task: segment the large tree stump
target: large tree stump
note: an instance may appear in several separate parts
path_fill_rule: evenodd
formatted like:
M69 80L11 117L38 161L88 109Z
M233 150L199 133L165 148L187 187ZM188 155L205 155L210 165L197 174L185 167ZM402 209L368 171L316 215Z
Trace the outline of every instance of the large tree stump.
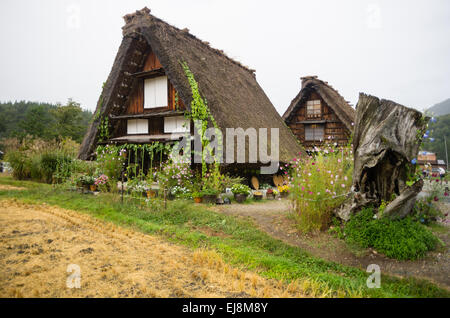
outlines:
M423 181L419 180L411 186L407 186L408 176L414 173L415 165L411 162L417 155L427 122L419 111L403 106L391 101L383 100L361 93L356 108L357 113L353 140L354 160L353 185L354 195L351 202L343 206L337 214L345 220L365 206L379 206L382 201L390 202L384 211L383 216L394 217L404 217L411 212L417 195L422 189Z

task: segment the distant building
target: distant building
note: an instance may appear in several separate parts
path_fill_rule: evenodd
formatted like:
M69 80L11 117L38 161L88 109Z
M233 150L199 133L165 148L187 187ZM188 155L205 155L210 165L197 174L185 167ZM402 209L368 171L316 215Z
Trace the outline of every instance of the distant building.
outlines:
M434 153L426 151L420 151L418 155L417 162L417 164L422 168L420 169L424 169L427 164L431 166L433 172L435 172L441 167L445 169L446 169L446 164L444 160L437 159L437 155Z
M350 105L330 84L317 78L317 76L301 77L302 85L300 92L293 100L283 116L285 122L306 149L311 149L316 146L320 146L326 143L336 143L340 145L345 145L349 142L356 116L355 110Z

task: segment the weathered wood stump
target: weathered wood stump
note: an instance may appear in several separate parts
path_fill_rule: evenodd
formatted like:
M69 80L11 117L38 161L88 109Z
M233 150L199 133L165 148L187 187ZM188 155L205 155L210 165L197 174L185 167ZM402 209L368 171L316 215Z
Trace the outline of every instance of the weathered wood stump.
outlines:
M397 103L361 93L356 108L357 113L353 141L354 160L353 187L354 194L350 202L344 205L337 213L342 219L347 220L364 207L371 205L377 207L384 201L389 203L383 213L383 217L402 218L411 213L417 194L422 190L423 180L419 180L410 186L406 185L409 177L414 174L415 166L412 162L418 153L423 134L426 129L427 120L423 117L421 112L398 104Z

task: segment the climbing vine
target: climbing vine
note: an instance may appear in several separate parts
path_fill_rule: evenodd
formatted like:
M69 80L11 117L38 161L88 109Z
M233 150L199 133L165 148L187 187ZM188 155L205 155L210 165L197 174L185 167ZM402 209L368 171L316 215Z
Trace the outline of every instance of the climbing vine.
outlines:
M108 116L107 118L106 116L102 118L99 127L99 138L98 136L99 141L104 141L108 140L110 136L109 131L109 123Z
M202 177L205 177L208 169L206 162L206 154L205 149L212 156L212 150L209 144L209 139L205 135L207 129L210 121L216 130L216 138L218 138L219 152L222 145L222 140L218 125L209 109L206 98L203 98L200 93L198 84L194 76L186 62L181 62L182 66L191 88L192 93L191 110L185 113L185 117L187 118L201 123L201 127L196 127L202 143ZM214 165L214 171L213 175L218 175L219 165L215 156Z

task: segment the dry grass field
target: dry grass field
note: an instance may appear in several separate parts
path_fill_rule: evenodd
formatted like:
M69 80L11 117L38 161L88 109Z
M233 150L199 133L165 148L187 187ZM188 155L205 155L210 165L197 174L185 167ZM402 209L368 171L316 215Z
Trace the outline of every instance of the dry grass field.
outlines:
M314 294L315 287L313 282L306 280L287 285L280 281L270 280L261 277L255 273L240 270L225 264L218 254L205 250L192 251L187 248L168 243L159 238L122 228L81 213L47 205L29 205L13 199L0 201L0 297L283 297L324 296ZM66 271L69 264L79 265L81 272L81 288L66 288L66 281L70 274Z

